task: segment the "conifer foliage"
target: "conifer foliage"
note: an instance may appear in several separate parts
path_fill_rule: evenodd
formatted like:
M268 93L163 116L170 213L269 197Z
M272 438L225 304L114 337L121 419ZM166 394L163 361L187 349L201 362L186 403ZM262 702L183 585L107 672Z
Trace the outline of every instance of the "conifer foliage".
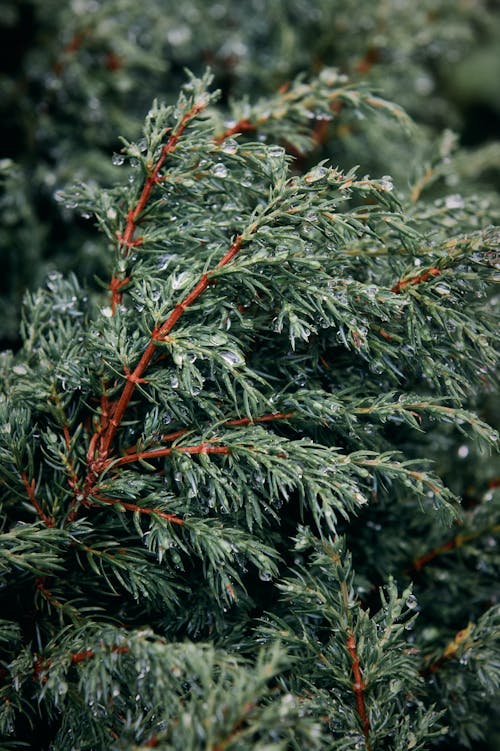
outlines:
M347 107L381 126L385 117L411 128L401 109L325 68L315 79L297 79L264 102L233 104L232 122L224 121L210 77L188 77L175 105L153 104L138 142L125 141L113 161L128 177L109 190L81 183L63 197L94 218L108 242L108 277L98 292L56 272L25 299L20 352L2 354L1 431L1 653L0 722L4 748L103 749L317 750L368 751L469 747L480 737L500 679L498 640L500 613L494 601L498 499L492 486L464 507L428 459L442 451L481 446L485 457L498 440L494 430L472 408L480 383L491 386L496 363L494 310L489 294L500 233L474 203L455 195L424 202L420 182L399 193L388 176L374 178L323 161L304 171L293 155L310 145L311 108L319 120ZM445 146L431 169L433 175L453 168Z

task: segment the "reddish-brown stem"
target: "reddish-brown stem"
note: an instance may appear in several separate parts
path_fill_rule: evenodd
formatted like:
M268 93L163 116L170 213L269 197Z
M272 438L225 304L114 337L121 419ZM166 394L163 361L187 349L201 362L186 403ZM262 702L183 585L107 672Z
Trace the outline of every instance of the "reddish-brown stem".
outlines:
M239 733L244 726L247 720L248 714L255 708L255 704L251 702L247 702L242 709L243 716L235 722L228 736L215 745L211 746L210 751L224 751L229 745L233 745L233 743Z
M36 498L35 491L35 480L33 479L29 481L26 473L21 471L21 477L27 493L29 499L32 504L37 512L38 516L44 523L48 527L53 527L55 523L54 519L46 515L43 511L39 503Z
M79 486L79 478L76 472L73 462L69 456L64 459L65 460L68 476L68 483L73 493L73 498L71 504L70 511L67 518L69 522L74 521L77 512L78 502L78 497L82 495ZM71 439L68 425L64 423L63 432L67 451L69 452L71 447Z
M224 424L232 426L242 426L257 423L267 422L277 420L281 420L290 419L294 417L296 413L290 412L288 413L273 413L264 415L259 417L253 418L245 417L247 418L234 419L225 421Z
M424 674L437 672L444 663L450 659L454 658L464 642L466 642L474 628L474 624L470 621L467 626L456 633L452 640L448 643L441 656L421 671Z
M456 535L455 537L414 560L412 564L411 569L415 571L419 571L427 564L435 558L443 553L450 551L462 545L466 541L462 535Z
M225 140L233 135L245 132L250 132L256 130L256 125L251 122L248 118L242 118L233 126L227 129L219 136L214 139L215 144L219 145Z
M209 277L207 273L202 275L199 281L187 296L175 306L171 314L163 324L155 329L152 333L151 339L133 372L127 374L127 381L121 394L113 410L107 426L101 436L99 450L99 458L101 462L107 459L113 439L117 429L120 425L128 405L134 392L136 384L141 380L155 353L158 342L164 341L168 335L188 308L196 301L209 285ZM231 245L228 251L215 268L221 268L230 263L239 252L242 242L242 236L238 235Z
M85 29L75 33L68 43L63 47L61 58L54 63L53 68L56 75L59 76L63 73L65 66L63 59L65 55L75 53L81 46L89 30Z
M97 655L93 650L90 649L86 650L82 650L81 652L73 653L71 655L71 662L74 664L78 664L87 660L95 657ZM124 654L130 651L129 647L125 646L111 646L111 652L115 653Z
M163 147L160 156L155 164L152 168L145 182L140 196L134 208L128 212L124 232L118 238L121 249L124 249L124 256L128 255L129 249L137 245L140 240L134 240L135 231L136 231L139 219L147 204L154 187L158 183L160 171L168 155L175 149L180 138L190 121L206 108L207 103L197 103L187 112L183 116L176 130L170 136L167 142Z
M141 460L150 460L171 455L174 452L180 452L192 455L205 454L231 454L231 450L225 446L215 446L203 443L195 446L169 447L156 449L148 451L134 453L121 457L116 460L109 460L104 466L111 464L115 467L135 462Z
M394 293L400 293L405 287L410 286L415 286L427 281L433 277L441 275L442 271L436 267L432 267L419 275L398 281L390 290Z
M478 538L486 533L494 534L496 532L500 531L500 525L494 525L494 526L468 535L462 534L458 534L446 542L436 547L413 561L410 571L420 571L426 565L440 555L461 547L469 542Z
M389 341L393 340L393 336L386 331L385 329L381 328L379 330L378 328L378 333L384 338Z
M358 73L365 74L369 72L375 63L376 64L380 59L380 52L377 48L371 47L367 51L363 57L356 63L355 69Z
M351 628L348 635L347 646L351 658L352 664L352 669L354 680L353 686L358 714L361 720L365 742L366 750L371 751L371 747L369 739L370 724L365 704L364 695L365 684L361 675L360 662L357 651L354 633Z
M130 276L123 279L113 276L109 285L109 288L111 292L111 305L113 316L117 306L121 303L122 297L122 290L130 281Z
M171 442L184 435L188 432L188 429L181 429L168 434L162 435L160 439L163 442ZM127 451L127 453L133 453L136 449L132 449Z
M100 502L112 505L118 505L130 511L137 512L142 514L158 516L174 524L181 525L184 523L182 519L174 515L163 512L159 510L146 507L142 507L132 503L126 502L120 499L103 497L99 495L95 495L94 498Z
M253 418L248 417L244 418L232 419L224 421L222 425L234 426L236 427L277 420L291 419L295 417L295 413L292 412L288 413L272 413ZM189 429L185 428L173 432L169 434L162 435L159 439L163 442L171 442L181 437L189 432ZM125 456L137 455L136 447L132 447L125 450ZM120 459L118 464L122 463Z

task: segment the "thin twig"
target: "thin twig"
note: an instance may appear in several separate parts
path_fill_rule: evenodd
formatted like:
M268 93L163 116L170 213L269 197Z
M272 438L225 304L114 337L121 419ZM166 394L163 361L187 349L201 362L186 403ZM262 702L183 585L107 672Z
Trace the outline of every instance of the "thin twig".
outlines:
M44 522L47 527L53 527L55 523L54 519L45 514L36 498L35 491L35 480L33 479L29 481L26 473L24 471L20 473L28 496L30 501L34 507L40 519Z
M433 277L441 275L442 271L436 267L432 267L418 275L398 281L390 290L394 293L400 293L405 288L409 286L415 286L427 281Z
M183 525L183 520L175 515L160 511L160 510L147 507L142 507L132 503L126 502L117 498L109 498L98 495L94 495L94 500L107 504L120 506L130 511L148 515L158 516L174 524Z
M348 633L347 646L348 650L351 657L353 677L354 677L353 690L355 695L357 710L362 723L363 732L365 740L365 744L367 751L371 751L371 747L369 739L370 724L365 704L364 695L365 684L361 675L360 662L356 646L354 633L351 628Z

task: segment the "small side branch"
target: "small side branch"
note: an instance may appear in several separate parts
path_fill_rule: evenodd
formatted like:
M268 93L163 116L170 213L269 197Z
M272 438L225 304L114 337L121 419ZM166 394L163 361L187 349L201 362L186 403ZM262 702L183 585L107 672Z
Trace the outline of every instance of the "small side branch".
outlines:
M153 189L159 180L159 174L168 155L174 151L181 136L191 120L206 108L207 103L195 103L192 108L184 114L176 130L170 136L167 142L163 147L160 156L150 172L145 182L140 196L134 208L128 212L126 224L124 231L118 238L121 251L127 256L131 247L135 247L138 242L134 237L139 219L147 204Z
M421 671L423 675L437 672L445 662L455 657L457 653L462 646L470 637L474 629L475 625L473 622L469 622L467 626L456 633L452 640L448 644L441 655L441 656L428 665L425 669Z
M224 424L231 426L240 426L251 425L257 423L270 422L276 420L285 420L294 418L296 413L290 412L288 413L272 413L264 415L259 417L253 418L243 418L224 421L226 422Z
M347 646L348 650L351 657L353 677L354 677L353 690L355 695L357 711L362 723L363 734L365 739L365 746L367 751L371 751L371 745L369 739L370 724L368 715L366 709L364 697L364 691L365 685L361 673L359 657L357 651L355 637L351 628L348 633Z
M184 453L192 455L205 454L223 454L227 455L231 454L231 450L225 446L217 446L203 443L195 446L168 447L150 450L151 451L138 452L121 457L117 460L109 460L106 466L112 463L114 467L120 466L142 460L146 461L171 455L174 452Z
M55 523L54 519L45 514L36 498L35 491L35 480L33 479L29 481L26 473L21 471L21 477L30 501L34 507L39 517L47 527L53 527Z
M96 495L95 500L106 504L119 506L129 511L136 512L141 514L157 516L173 524L183 525L183 520L175 515L160 511L160 510L147 507L142 507L132 503L126 502L120 499L114 498L110 498Z
M415 559L411 566L410 571L419 571L437 557L441 555L459 548L474 540L478 539L486 534L498 534L500 531L500 524L466 535L467 534L458 534L441 545L437 546L425 554Z
M436 267L431 267L419 275L411 277L398 281L391 289L392 292L398 294L404 289L409 286L415 286L427 281L432 278L441 275L442 271Z
M71 660L72 664L78 664L93 658L96 657L96 653L92 650L88 649L83 651L71 654ZM119 654L125 654L130 651L129 647L125 646L112 646L110 650L111 652Z
M214 144L220 145L225 140L233 135L245 132L251 132L256 130L256 125L251 122L248 118L242 118L232 126L224 131L220 136L214 138Z
M122 421L125 412L134 392L136 384L140 382L156 351L158 342L164 341L176 324L186 311L201 295L209 285L209 274L203 274L199 281L191 291L181 302L176 305L167 320L153 331L151 339L138 363L133 371L127 374L127 381L120 397L114 408L108 424L102 434L99 449L99 457L101 461L106 459L109 454L110 448L116 432ZM222 268L231 262L241 249L243 237L238 235L223 258L217 264L216 269Z

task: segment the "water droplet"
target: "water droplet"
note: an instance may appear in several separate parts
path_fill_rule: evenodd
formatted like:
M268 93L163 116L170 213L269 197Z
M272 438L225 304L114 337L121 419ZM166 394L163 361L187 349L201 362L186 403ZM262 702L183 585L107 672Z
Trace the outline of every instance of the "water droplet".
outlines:
M464 208L464 201L463 197L458 194L454 194L446 197L445 202L445 207L448 209L457 209Z
M371 371L376 374L382 374L384 370L384 366L382 362L378 360L376 360L371 363L369 367L370 371Z
M270 147L267 151L267 155L272 158L282 158L285 153L285 152L284 148L280 146L275 145Z
M410 594L407 598L406 600L406 604L409 609L414 609L416 608L418 604L417 599L414 594Z
M192 36L192 32L189 26L185 24L182 24L178 26L172 27L168 30L166 35L169 43L173 46L180 46L185 44L189 42Z
M459 457L463 459L467 457L469 453L469 448L466 444L462 444L458 449L457 453Z
M67 682L63 681L60 681L57 688L57 692L60 696L64 696L67 692L68 690L68 686Z
M253 176L251 171L247 170L244 173L243 178L241 181L241 185L244 187L250 187L252 184L253 180Z
M101 309L101 313L104 317L109 318L110 318L113 316L113 312L111 307L107 306L102 308Z
M401 689L401 681L400 681L396 679L392 679L389 684L389 689L391 694L393 694L398 693Z
M227 154L235 154L238 148L238 144L236 140L232 138L227 138L220 147L222 151Z
M157 267L160 271L166 270L172 260L174 260L178 257L174 254L165 254L160 256L158 260Z
M391 176L384 175L381 179L379 185L380 183L380 187L382 187L384 191L388 192L392 191L394 187L393 182Z
M227 177L228 173L227 167L221 162L219 162L213 166L211 171L213 175L219 178L223 178Z
M175 290L180 289L186 286L191 280L191 274L188 272L183 272L178 275L173 277L171 283L172 289Z
M270 571L265 569L261 569L260 571L259 569L259 579L262 581L266 582L271 580L272 579L272 575Z
M13 372L17 375L24 375L28 373L27 368L23 365L15 365L13 368Z
M315 182L322 179L326 176L328 170L322 166L318 166L309 171L306 175L304 179L306 183L310 183Z
M231 351L222 351L218 353L222 359L229 365L233 367L236 365L244 363L244 361L240 355L241 354Z
M124 164L125 159L124 155L115 153L112 157L112 164L115 166L120 166Z
M321 70L319 77L320 81L328 86L332 86L336 85L339 81L339 74L336 68L326 67Z
M451 291L449 285L441 283L434 287L435 291L439 294L443 296L445 296L449 295Z

